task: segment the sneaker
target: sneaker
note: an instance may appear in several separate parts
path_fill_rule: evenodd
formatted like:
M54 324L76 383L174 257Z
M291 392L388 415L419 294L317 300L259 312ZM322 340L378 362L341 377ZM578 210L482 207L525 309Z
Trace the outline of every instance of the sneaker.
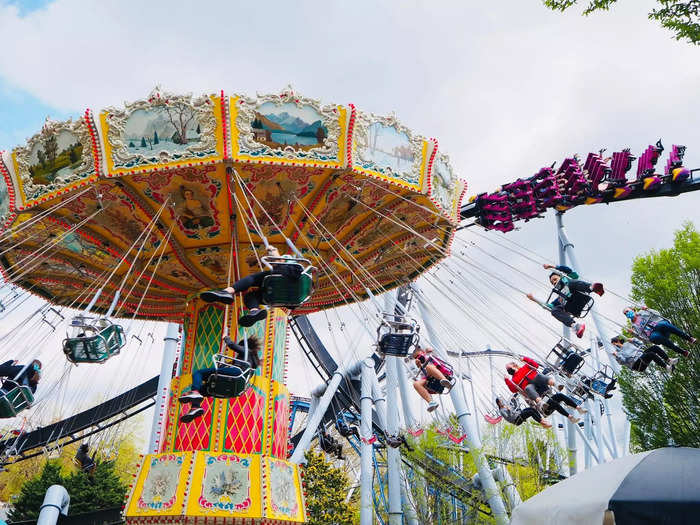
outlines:
M181 403L190 403L202 400L203 396L196 390L192 390L192 391L179 397L178 400Z
M436 410L437 409L439 405L437 402L433 401L429 403L427 410L428 412L432 412Z
M575 326L575 330L576 336L581 339L585 331L586 325L582 323L577 323Z
M666 368L669 372L673 372L677 363L679 360L679 358L671 358L668 360L668 364Z
M440 385L445 388L450 388L452 385L450 381L446 379L442 379L444 380L440 380Z
M249 313L239 318L239 324L244 327L251 327L257 322L266 318L267 316L267 310L255 308L250 310Z
M600 296L604 295L604 288L602 283L593 283L591 287L592 291Z
M200 407L191 410L182 416L181 415L180 421L183 423L188 423L199 417L201 417L204 413L204 409Z
M211 303L212 302L220 302L226 304L233 304L234 300L234 295L224 290L211 290L200 293L200 297L203 301Z
M688 350L685 350L681 349L680 352L684 357L689 357L690 353Z

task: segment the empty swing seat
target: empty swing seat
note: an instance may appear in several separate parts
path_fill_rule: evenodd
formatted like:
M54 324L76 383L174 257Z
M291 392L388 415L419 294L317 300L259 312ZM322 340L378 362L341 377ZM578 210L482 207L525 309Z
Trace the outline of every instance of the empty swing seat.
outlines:
M0 393L0 419L12 418L29 406L33 403L34 399L31 389L27 386L19 385L14 381L6 380Z
M568 376L575 374L582 368L586 352L562 337L560 340L549 353L546 360L547 364L556 370Z
M119 325L113 324L105 319L100 319L98 325L72 324L73 328L80 330L82 335L66 338L63 343L63 350L69 361L76 363L102 363L114 355L118 354L125 344L126 340L123 328Z
M261 287L263 303L269 306L277 307L296 308L308 300L313 291L313 273L315 269L307 259L299 258L266 257L262 258L263 263L272 268L272 274L265 277Z
M248 363L223 354L218 354L213 357L215 366L217 371L210 374L204 381L202 394L208 397L221 398L234 398L243 394L248 388L254 372ZM219 371L224 368L226 371Z
M380 353L387 355L399 357L406 357L419 342L418 325L415 319L388 313L383 313L381 322L377 330L377 346Z

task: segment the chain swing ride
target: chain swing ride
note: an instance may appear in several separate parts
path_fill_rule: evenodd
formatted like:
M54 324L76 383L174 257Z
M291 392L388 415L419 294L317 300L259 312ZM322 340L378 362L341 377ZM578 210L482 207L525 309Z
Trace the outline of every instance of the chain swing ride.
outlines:
M497 272L515 267L502 259L486 268L475 261L473 247L509 242L476 228L506 232L553 209L557 212L562 267L568 259L579 272L560 214L575 206L657 196L674 196L700 188L691 171L682 166L685 147L673 146L663 175L654 172L664 146L659 142L641 154L635 181L625 178L634 160L630 152L589 154L582 166L577 156L461 205L466 188L435 141L415 134L394 118L364 113L351 105L326 105L287 89L278 94L180 96L156 90L146 99L65 122L48 122L26 145L0 155L0 259L4 280L0 316L16 312L33 295L46 303L1 339L17 355L39 355L24 365L11 364L0 394L0 418L16 418L17 433L7 433L0 442L4 465L69 442L90 440L93 448L108 448L126 419L155 404L149 452L141 462L124 512L127 523L189 522L200 517L223 519L227 523L299 523L306 518L300 463L314 438L329 452L343 449L330 432L334 430L360 455L361 524L387 516L389 523L418 523L408 483L430 471L446 483L438 497L449 499L459 520L481 511L503 524L520 498L511 482L502 492L497 483L509 480L508 470L483 454L477 412L493 425L504 424L493 408L494 382L485 391L484 370L493 375L492 358L521 358L518 341L532 349L555 345L547 355L529 351L580 406L589 408L583 430L578 424L563 425L574 473L577 435L585 445L587 465L623 453L592 404L606 406L617 365L601 363L601 353L611 357L606 331L622 325L601 315L590 294L567 288L564 277L553 288L546 304L561 300L570 316L581 319L591 312L598 334L587 351L560 335L519 301L510 305L544 326L535 340L517 318L497 325L483 312L523 289ZM40 424L52 398L65 397L73 368L119 361L136 366L156 322L168 322L160 375L106 401L49 425ZM433 457L410 463L402 454L401 420L407 433L420 435L408 366L418 359L416 389L436 409L448 393L461 428L444 429L445 442L473 453L478 475L470 480ZM291 396L286 386L289 331L323 381L308 401ZM475 341L440 314L445 303L459 310L506 350L467 351ZM342 362L336 363L306 315L324 315ZM68 330L60 352L36 351L61 324ZM340 305L362 332L353 342L335 341L349 336L338 311ZM542 257L512 243L507 249L528 263ZM524 386L513 398L515 407L528 406ZM109 393L127 386L112 377ZM63 366L65 371L50 385L47 379ZM515 268L520 278L533 280L532 274Z

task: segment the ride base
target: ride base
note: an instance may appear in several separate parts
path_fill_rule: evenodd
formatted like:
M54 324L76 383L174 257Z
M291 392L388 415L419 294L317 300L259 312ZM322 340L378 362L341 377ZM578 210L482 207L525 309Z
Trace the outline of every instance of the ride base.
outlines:
M125 509L126 524L159 523L284 524L304 522L306 518L301 479L297 464L287 462L289 410L289 393L285 385L287 330L287 315L283 309L271 309L267 319L247 329L247 336L256 335L261 342L260 365L250 387L239 397L228 399L206 398L202 404L206 414L191 423L181 424L178 419L189 408L176 400L190 386L192 370L213 366L212 358L220 349L225 320L225 307L215 304L208 304L196 299L189 303L184 322L184 341L177 374L172 381L164 431L158 454L149 454L144 457ZM228 321L234 334L237 314L232 307Z

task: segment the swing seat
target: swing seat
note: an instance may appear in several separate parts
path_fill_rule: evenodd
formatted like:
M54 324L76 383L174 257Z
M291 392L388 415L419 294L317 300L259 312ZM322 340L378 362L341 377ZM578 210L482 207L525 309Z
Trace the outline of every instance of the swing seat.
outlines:
M234 398L243 394L249 388L254 371L247 362L235 358L224 354L218 354L213 357L215 367L217 371L212 373L204 380L202 393L204 396L224 399L225 398ZM226 372L220 371L225 368Z
M416 320L412 318L391 313L381 313L381 322L377 330L377 346L380 353L387 355L399 357L406 357L419 342L419 328Z
M265 277L261 287L263 304L274 307L296 308L308 300L313 291L313 273L315 269L307 259L299 258L287 258L266 256L262 258L263 263L272 269L273 273Z
M105 319L101 319L97 322L102 326L76 324L74 319L71 327L80 329L85 336L79 337L67 337L63 343L63 350L69 361L73 363L102 363L114 355L118 354L125 344L126 340L123 328L119 325L113 324Z
M490 414L484 414L484 418L489 424L494 425L499 424L502 420L502 416L500 415L496 417Z
M553 288L546 302L551 304L557 297L564 302L564 310L569 313L574 317L579 318L583 318L588 314L594 303L593 298L587 294L579 292L572 292L570 296L567 296L561 292L557 288Z
M240 375L228 375L216 373L209 375L203 386L203 390L202 394L209 397L220 398L234 398L239 396L246 390L248 385L246 379L243 375L242 371L238 370Z
M578 372L582 367L584 363L585 351L562 337L560 340L547 355L546 362L554 369L565 375L570 376Z
M401 357L406 357L409 353L410 349L414 346L416 342L417 334L403 334L385 333L380 339L378 345L380 352L386 355Z
M11 418L16 417L18 413L29 407L33 403L34 398L30 388L28 386L20 385L10 380L6 380L3 386L9 388L9 390L0 390L0 419Z

